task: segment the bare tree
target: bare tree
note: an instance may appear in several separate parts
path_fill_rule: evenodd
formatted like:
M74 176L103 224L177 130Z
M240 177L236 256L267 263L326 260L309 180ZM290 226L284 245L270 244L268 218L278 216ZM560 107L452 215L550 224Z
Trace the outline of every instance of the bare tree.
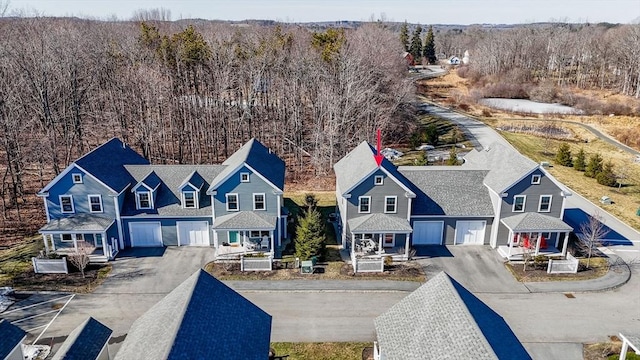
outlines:
M600 213L596 211L591 215L589 215L587 221L581 224L580 225L580 233L578 237L580 241L579 245L581 249L587 253L587 268L590 268L590 260L593 253L593 250L602 245L602 241L606 235L610 232L609 228L604 225L604 221Z
M84 241L78 241L77 244L77 248L76 252L69 254L67 258L70 263L80 270L83 278L85 278L85 270L88 265L90 261L90 256L96 248L88 242Z

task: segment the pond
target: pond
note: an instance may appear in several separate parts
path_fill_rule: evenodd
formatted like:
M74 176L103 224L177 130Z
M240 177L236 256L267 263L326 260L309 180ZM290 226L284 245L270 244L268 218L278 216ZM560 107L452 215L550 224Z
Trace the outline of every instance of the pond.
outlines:
M480 100L480 103L486 106L507 111L523 113L548 114L582 114L581 110L572 107L554 103L542 103L524 99L487 98Z

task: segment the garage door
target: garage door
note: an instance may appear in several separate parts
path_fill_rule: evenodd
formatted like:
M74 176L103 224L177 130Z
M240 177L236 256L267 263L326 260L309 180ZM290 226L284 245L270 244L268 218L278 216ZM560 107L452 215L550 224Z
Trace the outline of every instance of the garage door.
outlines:
M182 222L177 222L178 242L179 245L196 246L210 246L209 237L209 226L207 221L184 221Z
M486 221L456 221L456 234L455 245L483 245L484 243Z
M163 246L161 231L161 227L160 223L148 223L129 223L130 236L131 242L131 247L152 247Z
M442 245L443 230L444 222L440 221L414 221L413 226L412 245Z

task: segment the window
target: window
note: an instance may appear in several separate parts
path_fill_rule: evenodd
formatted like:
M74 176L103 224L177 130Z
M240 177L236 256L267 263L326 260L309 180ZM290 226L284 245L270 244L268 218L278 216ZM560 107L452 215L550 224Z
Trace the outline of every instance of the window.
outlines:
M72 195L61 195L59 199L60 199L60 205L62 214L63 213L74 213L74 208L73 199Z
M380 175L378 175L374 177L374 184L377 185L383 185L384 181L384 177Z
M72 242L73 240L73 238L71 234L62 234L61 237L61 241L66 242Z
M82 174L78 173L73 173L72 176L72 180L74 184L79 184L83 183Z
M359 213L369 213L370 211L370 205L371 197L369 196L363 196L359 197Z
M152 208L151 201L151 197L149 192L138 192L136 193L137 199L137 203L138 209L150 209Z
M551 208L552 195L541 195L540 198L539 203L538 212L550 212Z
M240 176L241 182L247 182L251 181L249 179L249 173L243 172L241 174L240 172Z
M385 213L396 213L396 209L397 197L395 196L386 196L385 199Z
M89 206L90 208L90 212L94 213L95 212L103 212L102 201L102 200L100 195L88 195Z
M525 208L525 204L526 196L524 195L515 195L514 198L513 207L512 211L515 212L524 212Z
M540 184L541 180L541 175L537 174L533 175L532 174L531 184Z
M239 210L239 206L238 195L236 194L226 194L226 197L227 211L237 211Z
M385 247L392 247L395 245L394 238L394 234L384 234L384 238L383 245Z
M196 199L196 193L192 191L185 191L182 193L183 199L183 207L186 208L197 208Z
M253 202L254 210L264 210L266 209L265 202L265 194L263 193L261 194L253 194Z

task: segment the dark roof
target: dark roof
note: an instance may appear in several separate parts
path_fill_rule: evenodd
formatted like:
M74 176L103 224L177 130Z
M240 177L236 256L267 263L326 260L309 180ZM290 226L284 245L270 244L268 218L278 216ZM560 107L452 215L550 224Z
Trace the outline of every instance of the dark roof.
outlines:
M244 164L248 165L265 178L280 190L284 191L285 169L285 165L284 161L268 148L254 138L252 138L226 160L221 164L228 166L211 183L210 190L214 190L225 180Z
M26 336L26 332L4 319L0 319L0 359L6 358L22 341Z
M230 288L201 269L196 272L135 321L116 356L115 360L140 359L141 353L147 359L206 359L210 358L229 359L266 359L269 353L271 325L271 316Z
M142 183L152 190L155 190L162 182L162 181L159 176L154 172L156 171L151 171L145 178L140 181Z
M411 187L416 194L416 198L412 201L412 215L436 215L459 216L493 216L494 212L488 189L482 182L489 170L469 170L459 167L440 167L424 166L416 167L400 167L399 171L411 182Z
M199 180L203 181L203 188L207 186L206 179L210 180L216 177L225 167L224 165L126 165L125 168L131 175L136 183L146 178L153 171L162 182L156 191L154 201L154 209L148 209L140 210L136 209L135 195L128 191L125 196L125 200L122 212L122 216L142 216L146 215L177 216L211 216L211 197L207 195L204 191L200 191L199 196L199 209L183 209L181 201L180 186L190 179ZM193 172L198 174L196 177Z
M107 218L90 214L79 214L77 215L55 219L53 219L40 229L39 232L52 231L72 231L70 230L81 232L104 232L116 221L112 218Z
M379 346L386 360L456 359L532 359L526 350L501 316L495 312L446 273L441 272L374 320Z
M53 358L53 360L88 360L97 359L101 351L107 343L113 331L90 316L88 319L70 333L69 335Z
M112 139L91 151L75 161L76 164L117 192L121 192L125 187L134 181L122 165L149 164L149 161L127 146L120 140L116 138Z
M201 190L204 185L206 182L202 176L196 171L193 171L183 182L179 187L180 190L183 190L184 186L191 185L190 187L199 190Z

